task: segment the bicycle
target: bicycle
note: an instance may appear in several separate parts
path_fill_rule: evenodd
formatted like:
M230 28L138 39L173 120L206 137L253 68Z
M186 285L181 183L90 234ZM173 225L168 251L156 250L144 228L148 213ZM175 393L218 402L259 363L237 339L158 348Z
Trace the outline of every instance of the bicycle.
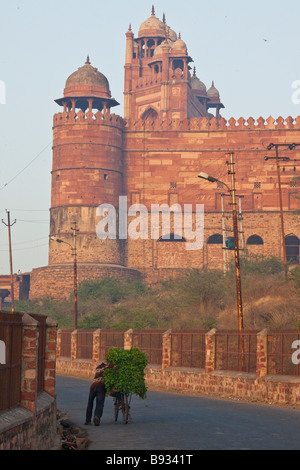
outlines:
M114 400L114 410L115 422L117 422L119 413L120 409L121 410L123 418L124 423L127 424L128 420L132 420L130 413L130 406L132 395L133 394L122 393L119 392L115 395Z

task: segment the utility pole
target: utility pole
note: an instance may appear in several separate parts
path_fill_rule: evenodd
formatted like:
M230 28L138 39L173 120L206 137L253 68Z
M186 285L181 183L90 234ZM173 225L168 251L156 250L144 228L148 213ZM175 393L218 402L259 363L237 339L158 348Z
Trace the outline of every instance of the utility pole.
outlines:
M237 214L235 188L235 177L234 164L233 151L228 155L230 155L230 161L227 163L230 165L230 169L228 173L231 177L231 200L233 220L233 225L235 253L235 264L236 278L237 298L238 320L238 327L240 331L244 329L243 322L243 316L242 293L241 283L240 268L239 245L239 240L238 221Z
M242 206L242 198L245 196L238 196L239 200L239 230L241 237L241 248L243 252L244 258L245 256L245 240L243 227L243 223Z
M74 222L74 227L70 227L73 232L74 241L73 245L61 239L56 238L56 237L51 235L50 240L60 243L64 243L71 247L72 253L74 257L73 283L74 289L74 330L78 329L77 328L78 314L77 287L77 247L76 243L77 239L77 233L80 229L77 229L77 224L78 223Z
M287 278L288 273L287 264L286 251L285 234L284 223L283 210L282 193L281 182L280 167L278 149L278 145L276 145L276 163L277 169L278 185L279 195L280 207L281 225L282 241L283 249L283 253L284 269L285 275Z
M223 248L222 246L223 254L223 264L224 276L227 271L227 261L226 242L226 226L224 210L224 195L222 192L221 197L221 201L222 219L222 223L223 243Z
M13 274L12 253L11 236L11 227L16 223L16 219L12 224L10 221L10 212L6 210L7 214L7 224L2 218L2 223L8 227L9 250L10 268L11 289L11 303L12 313L14 313L15 309L14 297L14 293Z
M77 229L77 223L75 222L73 227L71 227L71 230L73 230L74 236L73 254L74 258L74 327L75 331L77 328L78 314L78 310L77 289L77 247L76 245L77 233L80 229Z
M275 155L277 170L278 185L279 197L280 208L281 228L283 255L284 270L285 276L287 279L288 272L286 252L285 232L284 223L283 207L282 196L281 175L280 166L280 161L290 161L290 157L279 157L279 147L286 147L290 149L288 150L293 150L300 145L295 143L289 144L288 143L282 144L278 144L270 143L267 148L269 151L275 147ZM264 160L266 161L273 158L273 157L264 156Z

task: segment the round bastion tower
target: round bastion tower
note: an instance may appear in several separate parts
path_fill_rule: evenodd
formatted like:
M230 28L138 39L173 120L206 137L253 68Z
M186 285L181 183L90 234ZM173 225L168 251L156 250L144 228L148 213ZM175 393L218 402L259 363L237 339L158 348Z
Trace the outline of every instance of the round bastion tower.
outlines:
M50 223L49 264L46 268L40 268L33 270L31 278L31 298L41 297L41 289L43 294L58 298L72 292L72 268L74 260L74 228L76 228L76 245L78 282L87 279L114 276L120 278L136 277L139 273L125 268L126 240L112 239L101 239L97 236L96 229L101 217L97 210L98 206L105 203L113 205L118 216L119 196L123 195L123 130L125 122L121 117L111 113L111 108L119 104L111 95L107 78L96 68L92 66L88 57L84 65L67 78L62 98L55 100L64 110L54 115L53 122L53 154ZM65 243L56 243L57 238Z

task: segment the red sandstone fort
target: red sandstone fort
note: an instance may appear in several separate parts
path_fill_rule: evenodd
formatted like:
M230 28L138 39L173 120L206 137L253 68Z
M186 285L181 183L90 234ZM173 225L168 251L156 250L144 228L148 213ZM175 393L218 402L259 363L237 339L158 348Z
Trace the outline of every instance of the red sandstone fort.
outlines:
M253 254L283 256L283 246L276 161L263 159L267 155L274 158L276 152L266 150L269 144L286 144L287 150L279 150L291 159L281 164L281 186L287 261L299 264L300 221L296 211L300 208L296 177L297 146L291 150L287 146L293 143L300 144L300 117L232 118L227 121L222 117L223 104L213 82L208 88L198 77L186 44L163 19L158 19L153 8L151 16L141 25L136 36L130 27L126 34L126 48L124 94L124 117L112 112L118 104L111 94L108 79L91 62L90 58L66 79L63 96L55 101L60 108L53 120L53 155L50 221L49 264L30 272L30 299L47 296L62 297L73 291L73 264L72 251L75 223L78 270L78 281L109 276L125 279L144 277L150 283L182 274L186 268L222 268L230 261L232 252L224 249L223 241L233 236L230 200L225 187L231 183L226 162L229 152L234 152L236 193L238 202L240 247L245 257ZM182 240L176 240L176 227L171 227L169 240L147 238L143 239L100 239L95 232L99 218L97 207L101 204L110 204L118 210L120 196L126 196L128 207L134 204L143 204L150 212L151 204L180 204L204 205L204 248L189 252ZM212 183L199 179L198 174L202 171L217 178L218 182ZM67 242L55 244L54 238Z

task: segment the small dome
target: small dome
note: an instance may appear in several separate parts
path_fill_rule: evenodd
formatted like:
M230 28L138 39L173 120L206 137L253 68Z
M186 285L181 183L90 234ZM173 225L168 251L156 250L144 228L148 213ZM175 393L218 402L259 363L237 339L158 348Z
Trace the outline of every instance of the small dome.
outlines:
M213 80L212 85L207 91L207 96L208 94L209 98L214 99L218 99L218 100L220 99L220 95L218 90L216 89L214 85L214 81Z
M172 30L169 26L166 26L169 39L173 42L175 42L177 40L177 36L176 32Z
M152 8L152 14L146 21L142 23L139 29L138 36L139 38L144 37L161 37L165 38L166 34L165 33L165 26L163 22L158 19L155 15L153 6Z
M202 83L198 77L192 77L191 80L191 85L192 89L202 91L202 92L206 92L207 90L205 84L203 82Z
M200 81L200 80L196 75L196 70L194 66L194 71L193 75L191 79L191 85L192 89L199 91L204 92L206 93L207 89L204 83Z
M167 45L168 49L169 50L170 50L172 46L172 42L169 40L165 40L159 45L155 48L153 56L155 57L163 54L163 50Z
M84 66L78 68L78 70L71 74L66 81L64 92L64 97L71 96L86 96L88 95L111 98L111 95L109 87L109 83L106 77L94 67L90 63L88 56Z
M172 47L172 52L187 55L187 47L185 42L181 39L180 34L179 37L173 44Z

